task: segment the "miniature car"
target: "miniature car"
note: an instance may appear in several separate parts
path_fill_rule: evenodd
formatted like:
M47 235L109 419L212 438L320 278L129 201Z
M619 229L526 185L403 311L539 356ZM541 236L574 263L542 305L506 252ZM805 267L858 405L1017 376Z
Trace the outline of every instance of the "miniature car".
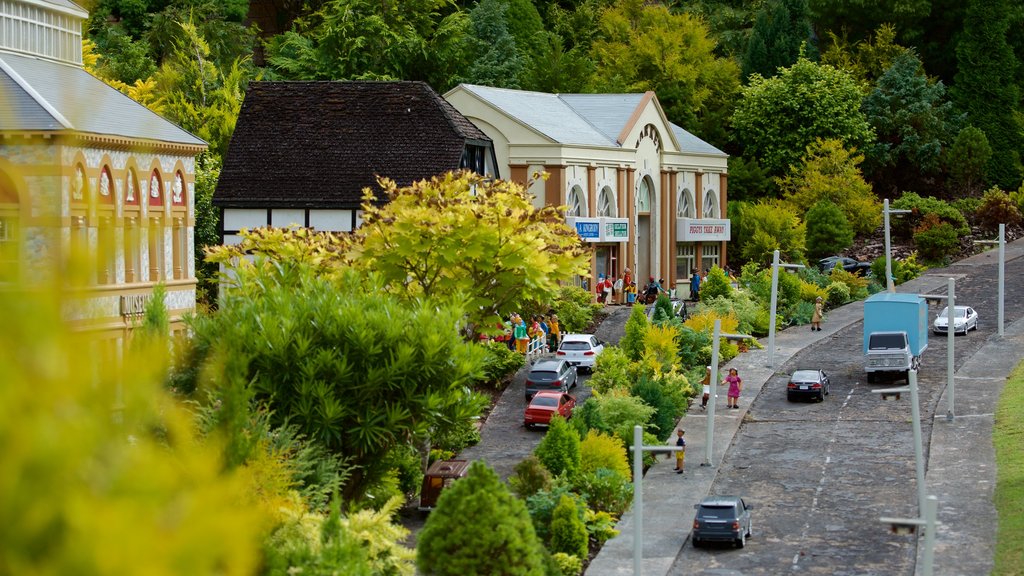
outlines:
M740 497L734 496L708 496L695 506L697 511L693 524L691 540L694 547L699 547L704 543L713 541L726 542L731 542L740 548L744 547L746 538L753 536L750 510L754 507L746 502Z
M955 306L954 324L953 333L962 333L966 335L969 330L976 330L978 327L978 314L972 307L966 306ZM938 334L945 334L948 330L948 305L939 314L933 324L933 331Z

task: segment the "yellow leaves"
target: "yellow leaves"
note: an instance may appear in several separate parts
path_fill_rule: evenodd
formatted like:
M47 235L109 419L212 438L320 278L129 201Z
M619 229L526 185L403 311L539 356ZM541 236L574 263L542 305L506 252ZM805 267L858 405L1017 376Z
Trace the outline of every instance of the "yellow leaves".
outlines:
M738 319L734 313L730 311L727 315L721 315L710 309L703 309L699 312L691 315L684 324L686 327L712 335L713 333L714 320L721 319L721 324L720 331L723 333L736 333L738 328L739 323Z
M644 344L645 350L643 359L644 363L649 359L657 368L658 375L668 371L679 365L677 339L679 335L677 329L670 325L650 325L644 335Z

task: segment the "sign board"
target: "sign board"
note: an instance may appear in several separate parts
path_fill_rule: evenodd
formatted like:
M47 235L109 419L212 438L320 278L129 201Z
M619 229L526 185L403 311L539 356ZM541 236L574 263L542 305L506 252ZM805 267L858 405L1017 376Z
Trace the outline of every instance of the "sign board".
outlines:
M577 217L567 219L567 223L574 227L582 240L586 242L599 242L601 235L601 223L599 218L587 218Z
M700 219L684 218L676 218L677 235L677 241L684 242L729 241L731 232L730 219L714 219L704 218Z
M622 218L601 218L602 226L601 242L626 242L629 238L629 223L628 219Z

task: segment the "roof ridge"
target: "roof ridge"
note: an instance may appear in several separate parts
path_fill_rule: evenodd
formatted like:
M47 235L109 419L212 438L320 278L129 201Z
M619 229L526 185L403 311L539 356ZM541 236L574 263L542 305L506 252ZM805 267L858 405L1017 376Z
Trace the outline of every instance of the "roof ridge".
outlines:
M66 129L75 130L74 125L69 121L49 102L44 98L5 61L2 54L0 54L0 69L6 74L56 121Z

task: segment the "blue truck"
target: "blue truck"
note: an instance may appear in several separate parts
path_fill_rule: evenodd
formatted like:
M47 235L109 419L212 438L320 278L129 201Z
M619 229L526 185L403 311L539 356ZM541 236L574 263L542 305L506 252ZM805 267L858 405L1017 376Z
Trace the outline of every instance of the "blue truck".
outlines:
M901 294L882 292L869 297L864 303L863 350L865 357L865 369L869 383L881 380L897 380L906 378L908 371L919 367L921 356L928 347L929 321L928 305L924 298L916 294Z

